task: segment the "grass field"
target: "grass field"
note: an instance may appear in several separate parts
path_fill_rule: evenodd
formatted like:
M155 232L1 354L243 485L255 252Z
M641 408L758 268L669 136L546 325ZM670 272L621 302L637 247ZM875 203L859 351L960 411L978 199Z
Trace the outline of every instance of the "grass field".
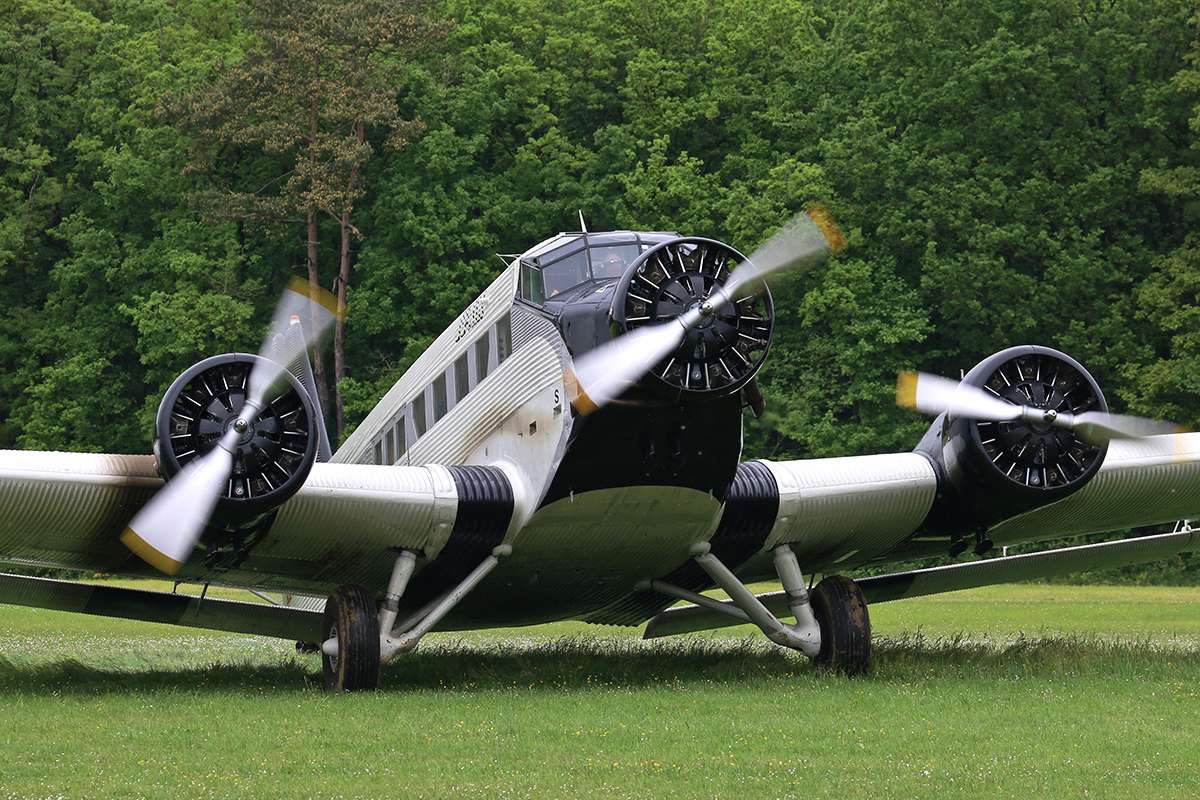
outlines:
M871 611L878 644L875 675L862 681L817 674L802 660L737 627L706 636L644 643L631 631L571 624L428 638L418 651L385 671L383 691L369 695L329 697L321 692L318 659L296 656L287 642L0 606L0 798L483 797L728 797L745 798L1078 797L1194 798L1200 795L1200 589L1022 586L986 589L876 606Z

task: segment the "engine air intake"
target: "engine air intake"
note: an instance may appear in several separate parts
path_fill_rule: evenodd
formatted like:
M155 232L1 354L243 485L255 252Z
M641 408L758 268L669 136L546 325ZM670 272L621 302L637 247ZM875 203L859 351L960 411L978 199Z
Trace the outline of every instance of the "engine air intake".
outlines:
M742 290L687 332L679 347L650 370L646 382L671 391L705 394L728 394L738 390L752 378L765 360L772 340L774 312L770 292L766 287ZM684 237L660 243L640 255L625 271L613 301L613 322L622 333L667 322L703 305L716 288L725 284L733 270L748 259L730 246L707 238Z

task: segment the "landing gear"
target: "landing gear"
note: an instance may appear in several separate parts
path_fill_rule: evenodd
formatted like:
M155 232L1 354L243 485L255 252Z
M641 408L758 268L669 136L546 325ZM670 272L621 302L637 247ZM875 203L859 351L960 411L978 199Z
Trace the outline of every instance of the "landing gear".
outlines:
M498 565L501 558L511 553L511 545L497 545L474 570L447 592L406 619L398 621L400 602L415 570L417 555L414 551L401 551L396 558L382 605L378 612L372 595L361 586L344 586L337 589L326 602L324 625L329 637L318 646L322 654L326 690L335 692L377 689L381 665L415 648L426 633L431 630Z
M843 576L835 575L824 578L810 594L811 604L821 632L819 653L812 659L817 666L851 676L865 674L870 670L872 649L870 620L866 602L857 583Z
M324 611L324 625L329 637L322 649L323 672L326 689L334 692L369 691L377 688L380 670L380 634L375 602L371 594L362 586L351 585L339 587L329 598Z
M790 545L782 545L774 549L774 563L784 589L783 595L755 596L731 570L712 554L709 544L701 542L692 547L693 560L730 596L730 601L719 601L658 580L646 581L642 588L650 589L757 625L772 642L797 650L807 656L818 666L851 676L869 672L871 661L871 631L866 602L860 589L854 581L842 576L829 576L809 592L796 556ZM764 598L781 611L783 598L795 619L795 624L785 624L763 603Z

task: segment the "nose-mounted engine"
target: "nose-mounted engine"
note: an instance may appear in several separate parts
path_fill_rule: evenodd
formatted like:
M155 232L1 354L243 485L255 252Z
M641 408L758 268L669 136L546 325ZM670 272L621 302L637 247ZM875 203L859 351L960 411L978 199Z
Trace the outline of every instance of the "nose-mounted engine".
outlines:
M680 345L648 371L642 382L646 388L672 395L715 396L736 393L752 379L768 355L772 339L774 315L771 294L765 286L733 298L728 303L712 304L712 311L686 333ZM735 268L747 258L729 245L706 238L684 237L664 241L643 252L624 272L614 292L610 313L615 335L622 335L645 327L667 323L690 311L701 309L719 287L724 285Z

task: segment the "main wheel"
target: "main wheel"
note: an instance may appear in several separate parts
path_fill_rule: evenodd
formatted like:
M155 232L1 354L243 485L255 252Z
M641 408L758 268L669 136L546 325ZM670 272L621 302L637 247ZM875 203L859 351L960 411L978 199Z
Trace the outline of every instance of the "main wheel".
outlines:
M366 691L377 689L380 669L380 640L376 606L372 595L360 585L339 586L327 601L324 614L324 627L329 637L337 640L337 655L323 655L323 670L326 689L333 692Z
M846 577L837 575L824 578L810 594L810 601L821 632L821 648L814 661L817 666L853 676L867 673L871 665L871 629L867 605L858 584Z

